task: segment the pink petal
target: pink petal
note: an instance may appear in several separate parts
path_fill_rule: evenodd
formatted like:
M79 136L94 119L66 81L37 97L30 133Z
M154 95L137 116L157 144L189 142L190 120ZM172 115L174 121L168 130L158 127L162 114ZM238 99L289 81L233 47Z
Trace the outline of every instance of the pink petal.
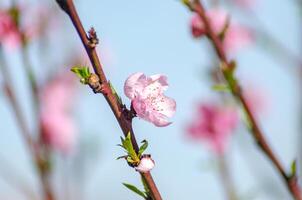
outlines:
M158 100L158 101L157 105L159 110L158 112L166 116L167 117L171 117L175 114L176 110L176 103L174 99L167 97L164 95L162 95Z
M164 91L168 89L167 77L159 74L160 75L154 75L147 79L147 84L144 88L140 94L142 96L145 98L149 97L147 96L151 96L155 98L156 98L156 96L162 95Z
M222 9L212 9L207 12L207 16L210 21L211 25L212 28L215 33L218 34L225 28L228 18L228 15L226 11Z
M124 88L124 92L127 97L131 99L134 99L138 94L142 92L143 88L146 86L147 82L147 77L142 73L140 71L129 76L127 80L125 81Z

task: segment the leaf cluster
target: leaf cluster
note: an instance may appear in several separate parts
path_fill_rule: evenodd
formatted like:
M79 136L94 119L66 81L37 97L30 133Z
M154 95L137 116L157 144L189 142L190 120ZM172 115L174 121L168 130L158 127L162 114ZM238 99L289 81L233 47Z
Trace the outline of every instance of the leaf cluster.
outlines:
M91 75L91 73L88 67L72 67L71 71L77 75L80 79L80 82L83 84L88 84L88 80Z

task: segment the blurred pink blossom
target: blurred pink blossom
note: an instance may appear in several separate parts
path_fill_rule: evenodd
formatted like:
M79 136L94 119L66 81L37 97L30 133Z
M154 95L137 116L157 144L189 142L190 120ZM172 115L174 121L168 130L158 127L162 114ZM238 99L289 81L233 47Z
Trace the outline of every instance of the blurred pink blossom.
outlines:
M207 11L207 16L210 22L212 28L214 32L218 35L222 33L227 26L226 32L224 34L223 44L224 48L227 52L235 52L239 49L245 47L249 45L253 42L253 36L251 31L245 27L238 24L231 22L228 13L221 9L214 9ZM205 26L199 15L195 14L191 20L191 30L193 37L198 38L206 35L206 31Z
M16 25L16 24L8 12L9 11L1 10L0 11L0 44L2 44L9 49L13 49L17 47L21 44L21 36Z
M162 127L171 124L167 119L173 116L176 110L176 103L173 98L166 97L163 93L168 88L167 77L163 75L155 75L148 77L139 72L131 75L126 81L124 87L124 91L127 97L132 100L132 105L138 117L139 117L154 124L155 126Z
M45 143L49 145L54 149L66 154L71 152L75 144L76 134L76 130L75 125L72 118L69 113L71 108L74 91L74 81L67 75L65 76L57 77L48 83L44 88L41 94L41 113L40 117L42 130L42 137Z
M218 34L222 31L226 24L228 16L226 11L219 9L213 9L211 10L210 10L206 13L211 25L214 32ZM191 29L193 36L197 38L205 35L206 33L205 25L198 14L194 14L194 15L191 20Z
M189 126L187 132L190 137L194 140L199 140L203 142L208 144L211 150L218 154L222 154L224 153L229 142L230 137L234 132L237 125L239 121L239 117L238 113L235 109L231 107L227 107L211 103L206 104L200 104L197 111L197 115L193 122Z
M233 25L230 29L228 29L223 42L224 48L228 51L235 51L243 47L249 46L253 41L253 37L250 31L251 30L249 30L242 26L237 25Z
M61 21L57 20L55 10L53 9L49 6L45 6L45 4L37 4L39 5L31 6L23 6L21 11L24 16L23 18L22 29L27 40L30 40L40 38L45 36L50 33L52 33L57 30L60 25Z

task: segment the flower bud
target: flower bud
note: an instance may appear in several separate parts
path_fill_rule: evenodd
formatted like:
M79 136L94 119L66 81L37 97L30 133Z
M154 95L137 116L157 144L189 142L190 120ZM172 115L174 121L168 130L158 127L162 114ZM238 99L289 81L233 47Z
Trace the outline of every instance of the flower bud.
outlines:
M141 160L138 166L134 168L137 170L135 171L138 171L142 173L144 173L148 172L154 168L155 164L154 160L152 159L150 155L145 155Z

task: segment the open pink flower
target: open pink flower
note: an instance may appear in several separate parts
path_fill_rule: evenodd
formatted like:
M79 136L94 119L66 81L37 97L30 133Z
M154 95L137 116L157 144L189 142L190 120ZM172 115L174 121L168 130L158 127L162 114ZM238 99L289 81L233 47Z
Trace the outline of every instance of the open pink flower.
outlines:
M188 128L188 132L189 136L195 140L200 140L208 144L212 150L219 154L223 154L229 141L229 138L234 131L235 128L238 123L239 119L238 114L236 110L232 108L214 104L201 104L199 106L197 115L195 120L190 124Z
M124 91L127 97L131 99L133 108L136 112L137 116L148 121L152 123L156 126L161 127L171 124L167 119L173 116L176 110L176 102L171 98L167 97L162 93L168 88L167 77L162 75L155 75L148 77L139 72L131 75L126 81L124 87Z
M14 49L14 48L19 46L21 42L21 36L16 25L16 24L8 12L4 10L0 10L0 43L10 49Z
M232 22L227 20L230 20L228 14L224 10L218 9L213 9L206 12L206 14L209 21L214 32L218 35L225 31L226 25L227 27L226 31L224 34L224 38L223 43L224 49L228 52L234 52L241 48L245 47L249 45L253 42L253 37L251 31L245 27ZM207 31L203 22L199 16L196 13L191 20L191 30L193 37L197 38L201 37L205 35Z
M75 125L72 118L69 113L71 108L70 107L73 95L73 81L67 76L58 77L54 79L47 84L42 91L40 99L41 99L41 111L40 116L42 132L42 138L45 143L49 145L54 149L66 154L72 151L75 144L76 132Z

